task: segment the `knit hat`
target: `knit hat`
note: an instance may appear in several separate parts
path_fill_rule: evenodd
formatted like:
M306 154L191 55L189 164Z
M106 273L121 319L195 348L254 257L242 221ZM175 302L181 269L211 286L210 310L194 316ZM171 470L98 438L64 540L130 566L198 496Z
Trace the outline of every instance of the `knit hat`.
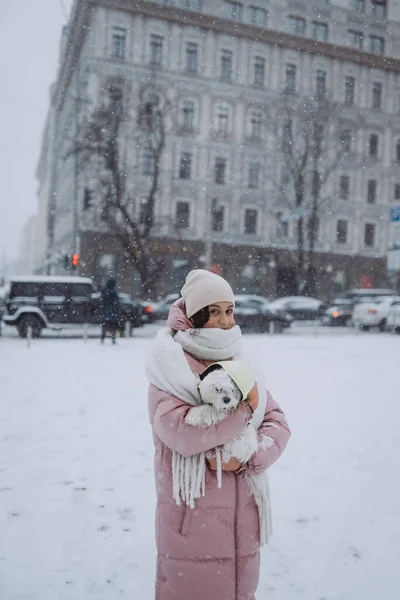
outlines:
M186 278L186 282L182 288L181 293L186 305L186 314L189 319L196 313L203 308L217 302L232 302L234 305L234 294L232 289L228 282L220 276L206 270L196 269L189 272Z
M221 368L225 370L238 387L242 394L242 399L246 398L253 387L255 383L255 379L246 362L239 360L229 360L227 361L218 361L208 366L200 375L200 380L202 380L211 372L216 369Z

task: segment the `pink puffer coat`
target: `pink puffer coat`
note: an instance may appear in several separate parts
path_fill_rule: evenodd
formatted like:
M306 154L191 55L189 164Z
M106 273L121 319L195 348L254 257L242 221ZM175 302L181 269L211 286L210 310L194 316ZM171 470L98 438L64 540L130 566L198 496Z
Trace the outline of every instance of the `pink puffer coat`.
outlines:
M191 407L184 402L150 385L149 406L150 419L153 429L155 449L155 471L157 498L156 539L158 552L156 586L156 600L254 600L259 578L259 537L258 512L254 501L249 495L246 481L241 473L223 472L221 489L217 487L216 473L209 468L206 473L206 496L197 500L194 510L183 504L178 507L172 496L172 450L188 456L209 450L237 436L245 427L249 418L243 411L232 412L223 422L206 429L185 425L185 417ZM272 465L284 450L290 436L290 432L283 413L269 393L267 407L263 423L259 429L259 437L264 433L273 438L275 443L268 448L259 450L247 467L255 472L262 472ZM187 329L187 319L181 312L181 307L173 306L168 324L175 329ZM186 353L188 362L193 372L200 373L206 368L204 362Z

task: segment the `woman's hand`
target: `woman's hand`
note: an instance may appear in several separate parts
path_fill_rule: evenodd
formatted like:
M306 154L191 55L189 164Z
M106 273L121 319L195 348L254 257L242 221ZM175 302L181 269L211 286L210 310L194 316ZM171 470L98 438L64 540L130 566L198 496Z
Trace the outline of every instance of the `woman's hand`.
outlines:
M247 402L249 403L253 410L254 412L258 407L259 400L257 384L256 382L253 387L249 393L247 398Z
M236 471L243 465L233 457L227 462L222 464L222 470L225 471ZM211 469L213 470L217 470L217 462L215 458L213 459L207 459Z

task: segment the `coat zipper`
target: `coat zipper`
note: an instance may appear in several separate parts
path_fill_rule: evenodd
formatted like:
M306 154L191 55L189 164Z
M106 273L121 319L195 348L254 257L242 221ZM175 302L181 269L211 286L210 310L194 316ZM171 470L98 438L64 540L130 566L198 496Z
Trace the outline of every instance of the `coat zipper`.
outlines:
M238 494L238 478L236 474L234 474L235 482L235 492L236 490L235 498L235 502L234 525L234 532L235 554L235 600L237 600L238 594L238 563L237 540L237 516Z

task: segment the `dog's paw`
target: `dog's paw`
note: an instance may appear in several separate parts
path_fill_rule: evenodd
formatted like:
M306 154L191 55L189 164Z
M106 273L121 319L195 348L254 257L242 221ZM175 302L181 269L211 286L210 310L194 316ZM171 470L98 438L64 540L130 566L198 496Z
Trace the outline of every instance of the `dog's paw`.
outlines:
M225 444L223 448L223 461L226 462L232 457L236 458L240 462L245 463L257 452L258 448L257 432L252 426L248 426L240 435Z
M185 418L185 420L186 424L194 426L198 426L202 424L202 419L203 407L201 406L197 406L199 407L194 407L189 410Z
M189 425L191 425L203 427L207 427L215 425L223 419L225 415L221 415L220 411L217 411L213 406L209 405L202 405L200 406L194 407L189 410L185 419L185 422Z

